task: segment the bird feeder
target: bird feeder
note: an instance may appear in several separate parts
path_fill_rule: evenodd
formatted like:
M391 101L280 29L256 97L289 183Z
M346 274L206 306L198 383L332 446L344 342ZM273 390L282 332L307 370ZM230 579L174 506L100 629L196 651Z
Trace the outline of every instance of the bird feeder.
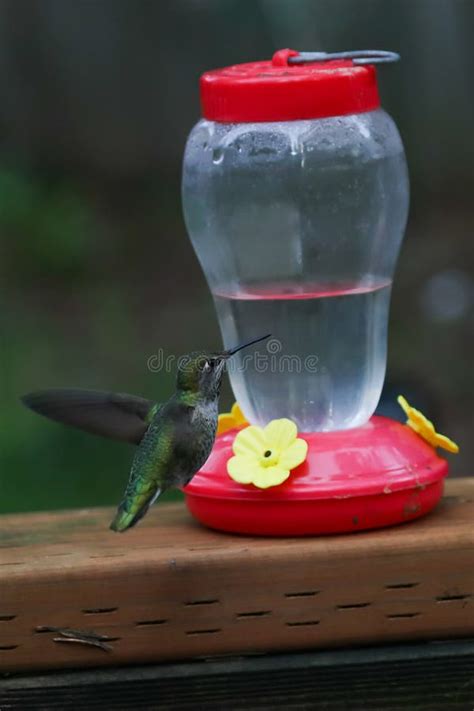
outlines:
M387 52L360 52L331 55L281 50L271 60L239 65L205 73L201 78L202 118L193 129L186 146L183 180L184 213L189 234L213 295L225 348L268 331L273 337L253 354L242 350L229 366L231 384L242 413L236 425L217 437L211 457L184 490L189 510L205 525L227 531L267 535L300 535L355 531L405 522L429 512L441 497L448 464L415 428L374 414L385 377L389 307L393 275L407 220L409 189L405 152L396 125L380 105L375 64L399 58ZM279 485L259 486L242 469L246 461L258 466L258 452L252 451L245 461L245 441L240 450L236 440L249 424L256 438L275 420L293 423L305 455ZM262 466L277 466L282 451L296 439L287 429L267 446L262 442ZM243 452L239 476L233 477L231 460Z

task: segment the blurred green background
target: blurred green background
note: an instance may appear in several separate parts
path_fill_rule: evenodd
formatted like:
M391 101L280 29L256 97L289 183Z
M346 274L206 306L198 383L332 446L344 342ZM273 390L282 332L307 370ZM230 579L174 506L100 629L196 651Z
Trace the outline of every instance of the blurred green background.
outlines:
M20 394L40 387L75 386L128 391L162 400L172 392L174 375L150 372L146 362L161 346L170 354L219 345L220 338L209 292L185 232L180 205L181 160L186 136L199 115L198 77L206 68L270 57L276 49L327 50L376 48L400 51L403 62L379 70L384 107L395 117L405 143L413 186L410 220L394 286L391 316L388 377L395 394L400 384L419 389L440 429L461 443L461 455L451 459L453 474L471 474L474 455L473 419L474 228L474 93L472 89L474 3L469 0L180 0L161 2L144 0L1 0L0 5L0 243L1 313L0 512L117 503L127 477L133 448L70 430L31 414L18 403ZM221 406L232 402L227 384Z

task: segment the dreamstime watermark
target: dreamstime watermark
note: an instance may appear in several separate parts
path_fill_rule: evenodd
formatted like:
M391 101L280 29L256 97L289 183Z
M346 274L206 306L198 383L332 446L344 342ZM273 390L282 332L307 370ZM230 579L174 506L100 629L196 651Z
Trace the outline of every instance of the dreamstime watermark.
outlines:
M295 354L288 354L284 352L282 342L272 337L262 346L255 348L248 352L243 351L238 358L229 358L226 365L228 372L244 372L249 369L259 373L299 373L303 372L312 373L318 373L318 356L312 354L302 357ZM147 367L149 371L154 373L161 372L172 373L177 369L184 370L189 366L191 360L189 355L179 356L172 354L166 354L164 350L160 348L157 352L149 356L147 360Z

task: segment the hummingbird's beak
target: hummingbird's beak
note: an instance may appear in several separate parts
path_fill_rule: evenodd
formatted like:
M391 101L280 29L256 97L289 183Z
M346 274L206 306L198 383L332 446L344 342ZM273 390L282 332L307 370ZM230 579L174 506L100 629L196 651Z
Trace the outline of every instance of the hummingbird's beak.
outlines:
M239 351L250 346L254 344L266 340L272 335L270 334L265 335L265 336L257 338L233 348L223 352L222 356L226 359L230 357Z

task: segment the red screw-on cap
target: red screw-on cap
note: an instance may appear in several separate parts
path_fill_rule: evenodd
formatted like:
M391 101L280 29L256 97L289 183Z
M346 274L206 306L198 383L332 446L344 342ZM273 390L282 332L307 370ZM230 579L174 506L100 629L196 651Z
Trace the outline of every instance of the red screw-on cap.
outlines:
M288 58L299 55L297 51L287 49L276 52L272 60L236 65L204 73L200 82L201 100L204 118L224 123L284 121L328 117L372 111L380 106L375 67L369 64L357 66L350 60L337 60L299 64L288 63Z

